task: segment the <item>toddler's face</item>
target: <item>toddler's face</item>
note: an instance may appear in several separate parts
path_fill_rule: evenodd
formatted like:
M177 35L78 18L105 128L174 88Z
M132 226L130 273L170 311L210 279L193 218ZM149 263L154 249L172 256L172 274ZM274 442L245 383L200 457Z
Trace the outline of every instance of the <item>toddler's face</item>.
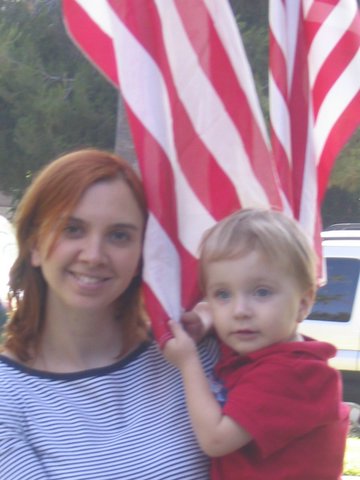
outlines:
M212 314L215 328L221 340L238 353L244 355L276 343L296 340L297 325L305 318L312 302L312 292L303 292L293 275L267 258L260 251L254 250L236 258L210 262L206 268L206 294Z

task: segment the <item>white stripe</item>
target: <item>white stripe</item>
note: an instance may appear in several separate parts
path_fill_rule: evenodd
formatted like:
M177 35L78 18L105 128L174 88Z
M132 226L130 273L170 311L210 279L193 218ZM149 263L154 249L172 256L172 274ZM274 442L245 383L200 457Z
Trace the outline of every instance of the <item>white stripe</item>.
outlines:
M270 26L273 34L283 54L286 68L287 82L288 93L290 94L291 86L293 82L293 73L297 42L300 8L299 0L287 0L285 3L285 9L281 0L270 0ZM274 102L274 111L277 107ZM270 69L273 69L272 65L270 65Z
M313 242L315 231L316 220L318 213L317 208L318 202L316 158L316 153L314 147L313 133L314 129L312 116L310 112L312 111L311 105L311 101L309 98L309 109L308 122L307 139L302 186L299 220L304 230L308 235L310 240Z
M214 224L214 219L199 201L179 167L173 136L170 99L161 72L152 58L118 18L116 15L113 19L117 34L114 38L114 44L117 57L117 66L123 95L132 110L144 126L158 142L165 152L174 172L177 201L177 212L179 236L184 247L195 257L202 234L202 232ZM194 218L194 224L189 220Z
M217 0L203 0L206 6L229 59L236 74L238 82L245 94L255 120L261 132L265 143L269 145L269 141L267 129L255 86L251 69L236 22L228 1L220 2Z
M144 264L143 277L145 281L151 288L162 305L169 317L178 320L181 313L181 307L179 293L181 290L181 271L179 255L172 242L154 216L150 213L147 225L144 246ZM168 285L170 288L163 288Z
M316 121L313 135L317 140L316 148L318 157L317 158L318 162L321 155L325 144L335 123L340 117L349 104L359 92L360 88L360 52L359 50L351 62L333 85L321 105Z
M290 120L288 106L282 94L274 81L272 74L270 72L269 79L270 112L271 120L271 124L275 134L285 151L289 166L291 166L291 143Z
M286 14L283 3L279 0L270 0L269 9L269 27L271 30L272 34L282 51L286 59L287 41L286 28L283 27L286 25Z
M87 14L96 25L108 36L112 37L113 35L111 24L109 16L109 10L110 8L107 0L98 0L94 1L88 0L74 0ZM79 26L80 31L81 26Z
M325 62L329 55L339 42L346 31L353 21L357 11L356 3L346 0L346 2L342 1L335 7L327 5L326 9L333 9L331 13L322 24L315 37L311 45L309 53L309 64L310 86L313 88L317 76L324 62ZM322 19L322 15L315 12L305 20L315 21L319 21ZM320 4L318 8L324 8Z
M221 100L198 64L198 59L194 52L185 32L177 11L172 2L159 2L155 0L159 10L159 14L162 20L162 28L167 54L178 93L198 135L217 160L221 167L235 186L241 203L248 205L268 205L268 199L262 186L254 174L250 164L241 139L236 128L225 110Z
M296 54L300 16L300 5L299 0L286 0L286 20L284 28L286 28L287 44L286 59L287 77L288 85L291 86L293 82L293 77L294 65Z
M302 2L303 14L306 19L307 16L309 11L314 3L314 0L302 0Z

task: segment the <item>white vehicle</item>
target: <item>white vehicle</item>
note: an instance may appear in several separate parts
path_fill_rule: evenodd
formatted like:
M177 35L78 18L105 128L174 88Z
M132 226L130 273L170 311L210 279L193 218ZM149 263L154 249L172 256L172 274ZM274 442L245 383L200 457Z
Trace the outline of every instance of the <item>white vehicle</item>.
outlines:
M9 276L9 271L12 265L15 260L17 253L17 249L15 237L12 227L9 221L4 217L0 215L0 298L5 304L7 293L7 287Z
M359 279L360 265L360 224L338 224L328 228L322 235L323 243L323 253L326 260L327 270L327 284L319 289L314 307L308 318L301 324L300 331L308 336L331 343L337 347L337 356L330 362L333 366L341 371L344 382L344 399L349 402L355 402L360 404L360 283Z

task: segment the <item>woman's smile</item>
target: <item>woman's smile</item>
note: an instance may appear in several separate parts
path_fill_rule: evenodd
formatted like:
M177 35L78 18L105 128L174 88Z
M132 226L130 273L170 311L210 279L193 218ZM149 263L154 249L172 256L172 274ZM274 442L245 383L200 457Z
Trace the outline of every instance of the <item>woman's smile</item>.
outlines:
M105 282L109 281L112 277L108 274L107 276L98 274L99 275L91 275L83 273L78 273L73 271L69 271L70 276L76 281L79 286L95 286L93 287L103 286Z

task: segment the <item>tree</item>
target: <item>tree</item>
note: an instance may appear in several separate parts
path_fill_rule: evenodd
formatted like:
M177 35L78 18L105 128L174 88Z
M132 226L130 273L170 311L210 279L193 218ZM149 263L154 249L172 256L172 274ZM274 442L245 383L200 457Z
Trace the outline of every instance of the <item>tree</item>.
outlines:
M359 160L360 152L360 129L353 135L353 136L347 146L344 148L339 157L334 168L329 187L336 186L354 193L357 193L360 197L360 164Z
M73 45L66 34L61 17L60 2L46 1L17 1L1 0L0 5L1 16L0 27L0 164L1 171L0 189L8 193L20 195L35 171L51 159L71 149L89 146L95 146L112 150L114 146L116 104L117 92L93 67Z
M328 189L323 203L322 212L323 223L325 227L331 224L338 223L359 223L360 215L360 164L359 160L360 148L360 128L345 148L341 153L334 167L330 180Z
M20 196L35 171L51 159L69 150L89 146L115 150L134 161L135 157L122 101L114 87L103 78L73 44L66 34L61 16L61 3L57 0L0 0L0 190ZM268 120L268 1L230 0L235 15L237 19L248 57L253 71L262 109ZM338 195L338 201L346 202L355 196L360 197L360 137L359 131L339 157L331 176L329 188L338 187L324 200L324 210L328 219L335 207L326 204ZM351 192L350 196L342 195L341 190Z
M353 192L337 186L331 186L326 193L325 201L323 202L322 215L323 224L324 228L336 223L359 223L360 215L360 203L359 192Z

